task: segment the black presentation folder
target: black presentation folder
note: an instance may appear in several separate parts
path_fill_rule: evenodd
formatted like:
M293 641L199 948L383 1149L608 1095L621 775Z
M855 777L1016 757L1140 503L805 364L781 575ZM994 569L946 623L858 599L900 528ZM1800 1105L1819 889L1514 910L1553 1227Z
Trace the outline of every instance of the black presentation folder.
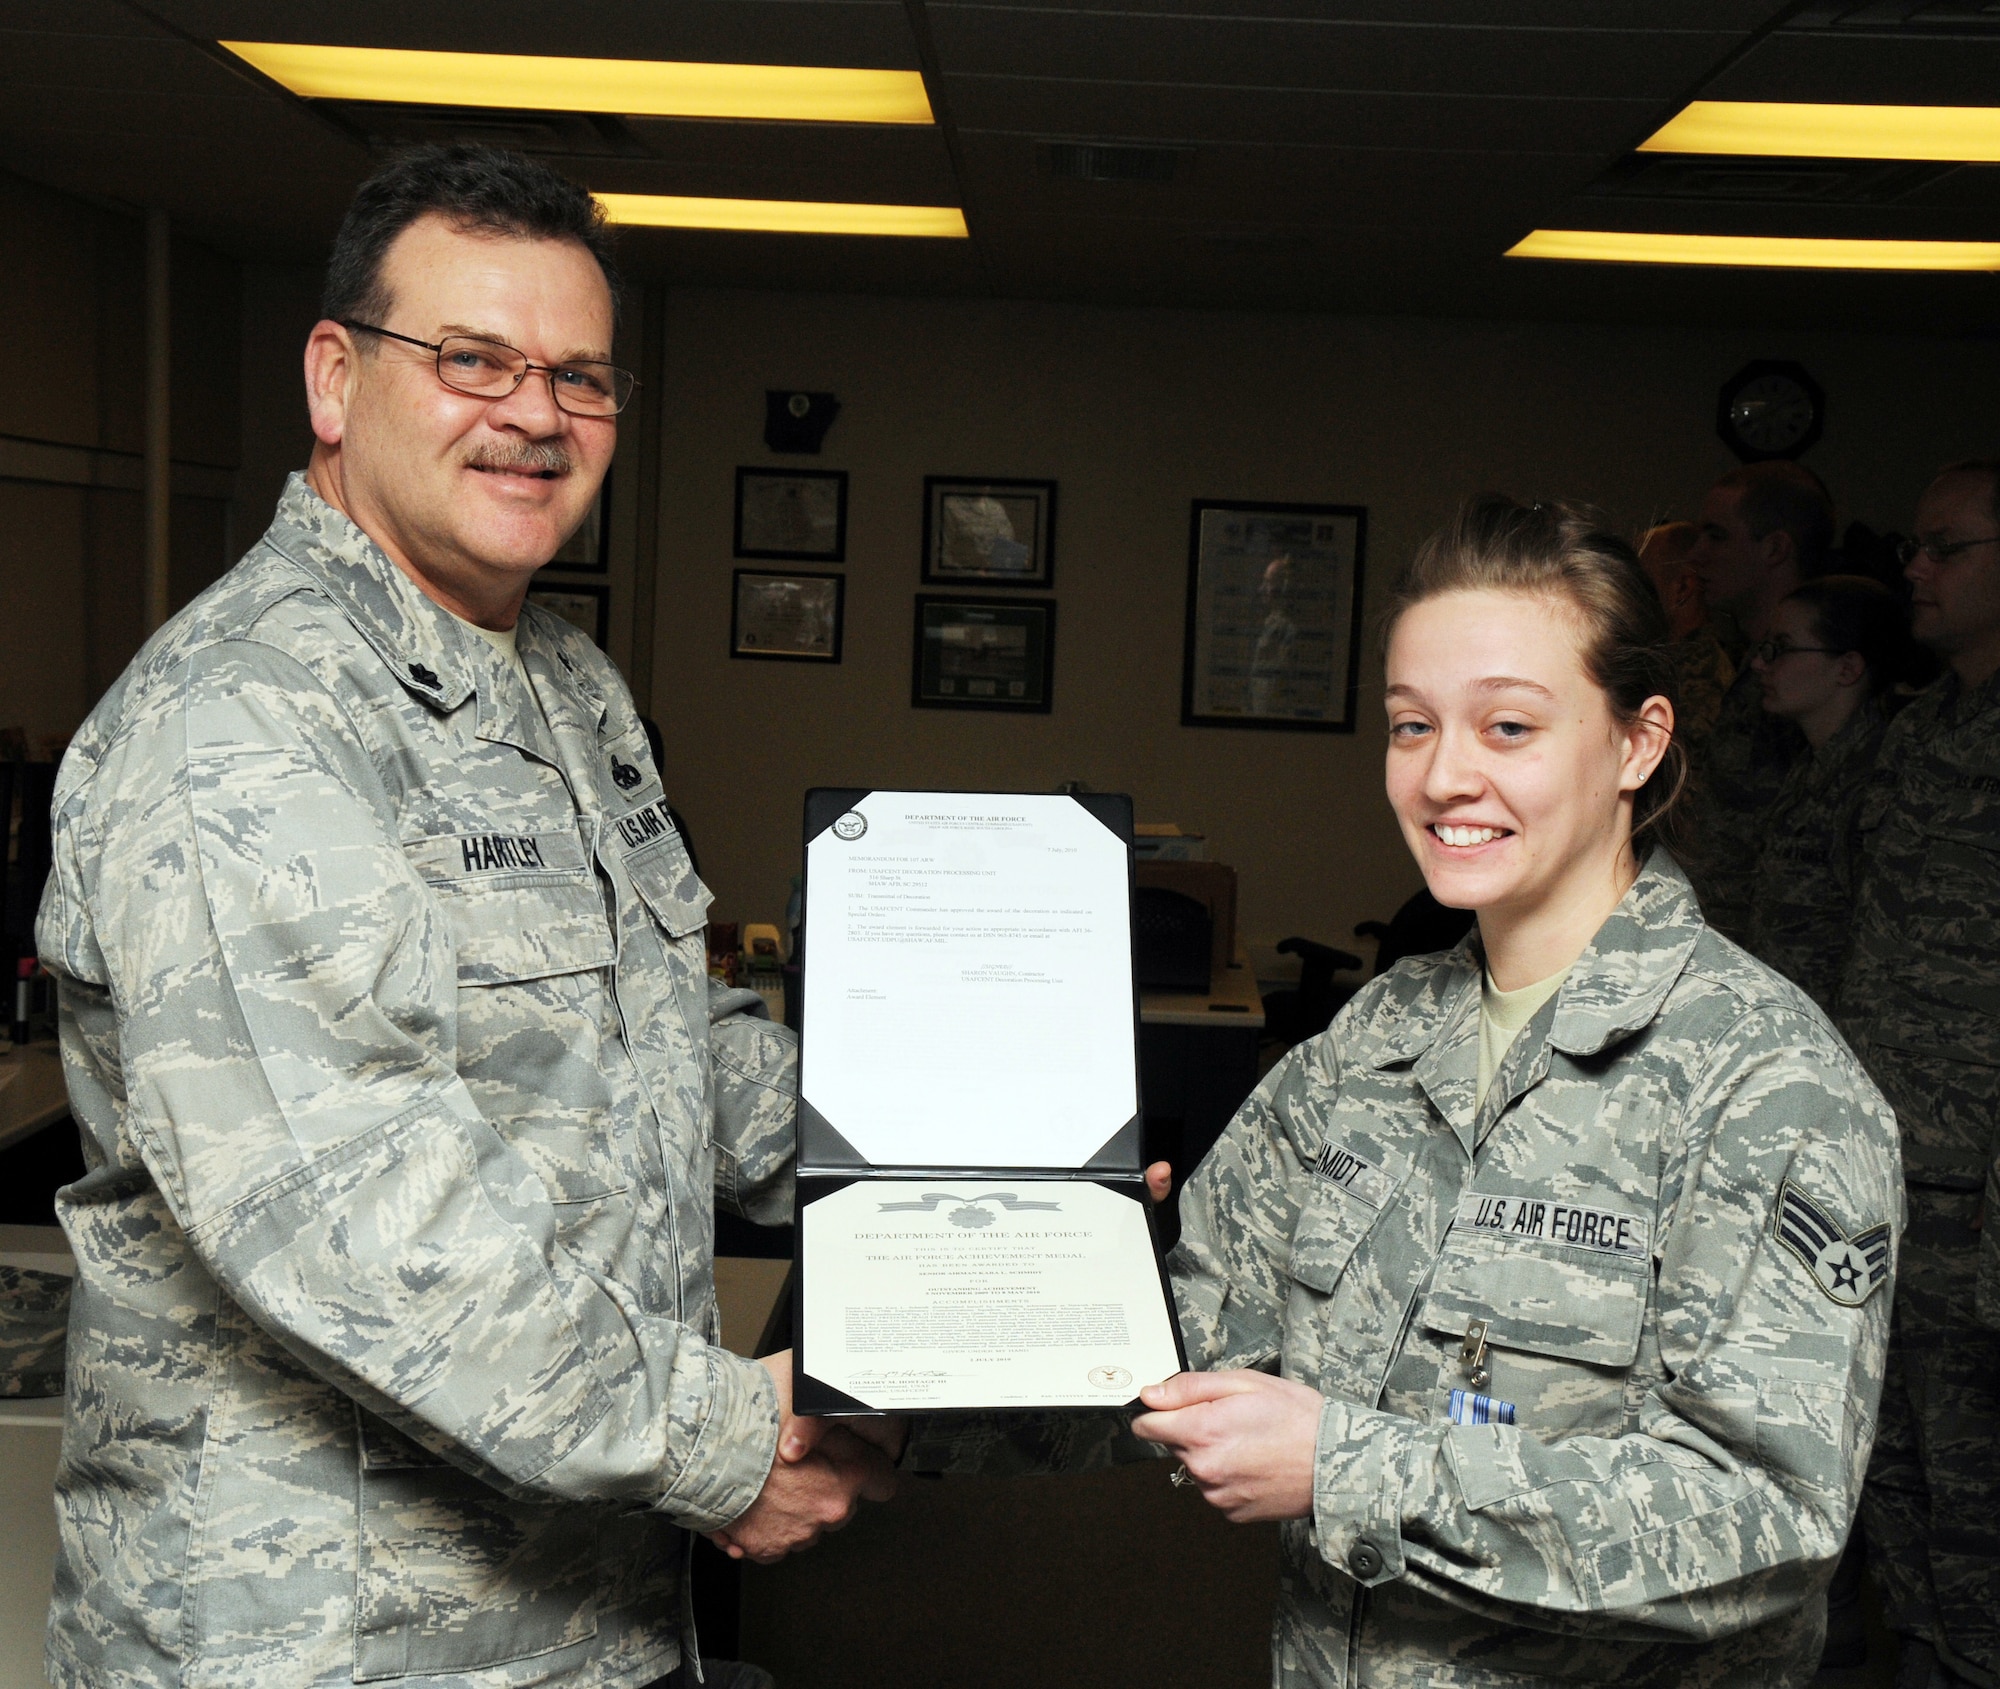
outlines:
M815 1020L813 1001L813 843L840 822L848 824L874 792L856 788L815 788L806 795L804 826L803 926L806 934L798 1108L797 1247L793 1285L794 1407L803 1414L834 1415L896 1411L893 1407L866 1403L815 1376L806 1298L814 1269L805 1220L812 1205L861 1181L973 1181L993 1188L979 1200L1015 1210L1043 1206L1034 1199L1058 1194L1050 1187L1082 1183L1097 1185L1141 1206L1177 1367L1187 1363L1144 1179L1142 1109L1139 1105L1138 1068L1139 1008L1135 969L1103 984L1126 1002L1129 1037L1106 1057L1131 1064L1133 1109L1088 1156L1072 1166L1021 1166L993 1160L968 1165L940 1157L922 1161L873 1162L855 1146L856 1122L830 1118L814 1100ZM1068 797L1117 838L1125 859L1126 897L1122 913L1128 955L1131 936L1133 811L1129 796L1092 793ZM938 799L999 798L1020 794L937 792ZM1102 1407L1132 1405L1140 1378L1130 1392L1101 1403ZM926 1193L933 1206L958 1199ZM953 1106L947 1092L936 1100L940 1111ZM897 792L896 798L933 795Z

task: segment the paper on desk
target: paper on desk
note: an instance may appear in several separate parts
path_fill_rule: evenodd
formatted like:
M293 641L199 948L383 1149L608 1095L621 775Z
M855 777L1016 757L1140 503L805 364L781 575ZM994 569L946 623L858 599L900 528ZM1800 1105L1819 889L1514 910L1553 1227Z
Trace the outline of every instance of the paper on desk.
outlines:
M860 1154L876 1165L1078 1167L1137 1112L1128 853L1126 843L1068 796L873 792L809 844L802 1093Z

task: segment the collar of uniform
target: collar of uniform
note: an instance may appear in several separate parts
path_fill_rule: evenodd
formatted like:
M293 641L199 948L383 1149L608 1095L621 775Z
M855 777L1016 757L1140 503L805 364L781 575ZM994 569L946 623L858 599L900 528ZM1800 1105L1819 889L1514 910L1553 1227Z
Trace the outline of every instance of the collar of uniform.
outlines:
M1974 687L1966 688L1955 670L1948 666L1932 689L1942 721L1947 729L1957 729L2000 708L2000 670Z
M457 709L474 690L473 670L465 643L472 637L456 626L451 614L424 594L358 526L312 491L301 472L289 477L264 541L306 572L335 601L411 693L442 713Z
M589 725L598 730L609 712L608 697L584 664L574 661L566 649L570 628L563 619L531 603L523 603L517 626L517 649L532 670L534 657L542 658L551 672L562 676L582 704L595 714Z
M1664 849L1655 849L1628 892L1572 968L1559 994L1548 1043L1574 1056L1589 1055L1651 1021L1687 962L1704 922L1684 871ZM1423 1057L1444 1030L1474 1009L1484 964L1476 926L1455 949L1434 960L1409 1000L1397 999L1370 1065L1385 1067Z
M1690 958L1705 922L1683 869L1664 848L1655 848L1618 907L1602 925L1572 969L1558 997L1556 1012L1548 1043L1572 1056L1589 1056L1651 1022Z

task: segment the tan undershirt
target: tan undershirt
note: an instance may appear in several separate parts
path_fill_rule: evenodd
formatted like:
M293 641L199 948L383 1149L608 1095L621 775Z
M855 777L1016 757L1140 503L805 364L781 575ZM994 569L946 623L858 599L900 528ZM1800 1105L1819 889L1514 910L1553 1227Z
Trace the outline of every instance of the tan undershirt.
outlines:
M503 630L490 629L452 614L464 626L490 644L514 670L524 683L528 682L527 671L518 650L518 624Z
M1512 1043L1545 1003L1558 992L1571 969L1567 967L1549 977L1513 991L1501 992L1494 984L1490 974L1483 974L1479 1032L1479 1052L1476 1107L1481 1105Z

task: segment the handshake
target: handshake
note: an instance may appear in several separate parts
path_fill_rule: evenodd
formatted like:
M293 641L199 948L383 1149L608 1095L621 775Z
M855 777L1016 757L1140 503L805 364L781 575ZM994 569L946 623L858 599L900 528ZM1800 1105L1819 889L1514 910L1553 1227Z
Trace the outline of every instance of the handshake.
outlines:
M1232 1522L1308 1517L1312 1509L1316 1439L1324 1400L1310 1387L1262 1372L1180 1373L1140 1391L1144 1409L1130 1429L1180 1463L1173 1482L1192 1485ZM792 1355L787 1351L763 1359L776 1384L780 1414L777 1450L762 1492L744 1514L709 1538L732 1557L770 1565L850 1522L861 1500L885 1502L896 1492L896 1467L909 1435L908 1421L900 1416L862 1416L833 1421L792 1412ZM1149 1195L1156 1204L1165 1200L1172 1184L1167 1163L1147 1168Z
M732 1557L768 1565L814 1544L824 1532L840 1529L852 1519L860 1501L886 1502L898 1487L894 1466L909 1433L906 1419L894 1416L862 1417L833 1421L794 1414L791 1399L792 1359L790 1350L762 1358L777 1387L780 1421L776 1454L759 1498L730 1525L710 1534L710 1540Z

